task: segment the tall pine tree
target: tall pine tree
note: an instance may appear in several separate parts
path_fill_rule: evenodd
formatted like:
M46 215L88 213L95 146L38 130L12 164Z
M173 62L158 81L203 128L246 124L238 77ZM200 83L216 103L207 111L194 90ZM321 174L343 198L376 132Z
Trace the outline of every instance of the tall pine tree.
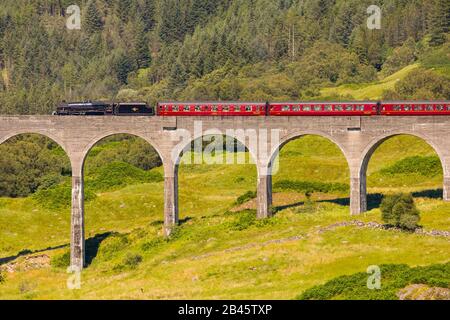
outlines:
M430 12L428 22L430 37L430 44L433 46L437 46L443 44L445 41L446 33L449 32L450 20L450 1L446 0L434 0Z
M85 29L88 34L92 34L101 30L102 30L103 24L101 17L96 5L96 1L94 0L90 0L87 6L86 12L86 16L84 26Z
M149 48L148 43L148 39L147 35L145 31L145 27L144 23L140 18L136 22L134 29L135 34L134 45L134 52L136 63L139 68L145 68L149 66L151 61L151 57Z

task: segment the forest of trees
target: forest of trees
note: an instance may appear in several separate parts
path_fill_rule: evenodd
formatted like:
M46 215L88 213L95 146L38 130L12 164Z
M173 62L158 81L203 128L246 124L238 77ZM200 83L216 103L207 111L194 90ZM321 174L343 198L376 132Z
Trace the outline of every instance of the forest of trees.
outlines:
M450 24L450 2L445 0L90 0L2 0L0 7L0 112L10 114L49 114L60 100L111 99L117 98L153 102L159 99L231 99L250 98L254 99L311 98L317 96L317 88L345 83L367 83L397 71L400 67L413 62L427 51L444 46L448 50L448 36ZM66 8L74 3L81 7L82 30L67 30L66 25ZM382 8L382 26L380 30L370 30L366 27L367 7L374 3ZM425 98L448 98L448 91L430 90L422 93ZM441 88L448 87L448 75L433 75ZM390 96L417 97L417 92L404 91L390 92ZM269 77L271 85L257 84L254 79ZM243 87L233 77L249 79Z

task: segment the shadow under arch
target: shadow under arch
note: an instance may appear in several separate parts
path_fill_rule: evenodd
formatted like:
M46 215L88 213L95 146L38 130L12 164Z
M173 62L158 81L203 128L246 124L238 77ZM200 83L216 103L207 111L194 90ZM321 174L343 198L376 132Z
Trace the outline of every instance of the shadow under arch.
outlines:
M370 160L375 152L383 143L392 138L400 136L410 136L420 140L430 146L439 158L443 172L444 176L447 175L445 171L447 167L445 162L445 158L442 153L438 146L433 142L431 138L416 132L403 131L392 132L379 136L373 139L363 151L363 156L359 165L360 189L360 207L361 212L365 212L369 209L367 191L367 172ZM377 200L378 205L381 201L381 195L378 195ZM416 192L415 194L421 194Z
M350 167L348 159L347 153L343 147L333 137L322 132L310 131L306 131L302 132L295 132L285 136L281 139L280 143L271 150L271 155L268 163L265 168L268 182L267 183L268 202L269 206L273 206L273 198L272 191L273 185L272 180L275 173L273 168L279 169L279 162L275 162L279 157L281 150L289 143L307 136L316 137L324 139L333 145L336 146L345 160L346 167L347 167L350 179ZM281 206L277 207L273 207L272 214L282 210L293 206L297 206L303 202L299 203ZM348 205L348 201L346 201L342 204Z
M318 137L326 140L335 146L336 146L345 160L346 168L347 166L350 175L350 167L348 159L347 153L343 147L332 136L325 134L321 132L311 131L307 131L303 132L295 132L285 136L281 139L280 143L271 150L271 155L268 163L265 169L266 170L268 182L267 181L268 199L269 206L272 206L273 202L272 190L273 186L272 181L274 173L274 168L278 169L279 165L278 162L275 162L279 157L281 151L285 146L291 142L302 138L307 136ZM292 206L296 206L300 204L300 203L289 205L285 205L278 207L273 208L273 213ZM349 205L348 200L339 204Z
M233 163L228 163L226 158L222 164L231 164L238 165L242 163L236 163L236 154L240 152L244 153L245 161L244 165L251 165L255 167L257 179L254 184L255 190L257 187L259 174L259 170L257 168L257 157L248 145L239 137L235 135L228 135L218 131L217 133L208 133L196 136L190 139L189 142L179 147L174 150L172 156L174 159L173 164L174 182L176 210L177 221L179 221L179 177L180 165L184 164L182 160L184 155L189 152L196 151L196 150L192 148L193 144L199 140L204 141L203 139L221 136L223 140L223 146L226 148L221 150L225 155L225 152L233 153ZM225 143L225 141L229 142L228 138L233 141L233 150L228 149L229 145ZM202 163L191 163L189 164L204 165L208 165L203 162L203 146L202 148ZM213 163L213 165L220 165L220 163ZM214 143L210 140L205 142ZM185 219L189 220L190 216Z
M125 216L121 218L117 218L116 222L107 229L102 225L106 220L97 219L94 223L94 227L89 227L89 217L85 214L89 212L84 206L86 187L89 187L89 181L84 182L86 175L90 174L88 158L94 148L109 138L124 138L117 141L123 141L132 138L136 141L140 140L150 148L145 150L155 153L161 162L154 166L150 166L150 170L164 165L164 159L159 149L159 145L152 140L137 133L124 131L111 131L95 137L89 143L84 149L80 170L83 181L83 233L88 229L85 250L85 266L89 266L96 256L100 245L102 241L114 234L117 230L114 225L120 226L121 220L123 221L132 217ZM161 205L161 212L159 212L160 199L164 199L163 190L159 188L153 188L147 193L151 200L145 199L142 204L138 204L141 214L134 217L138 221L144 221L148 218L146 209L159 214L156 221L161 221L162 215L163 205ZM129 203L139 203L132 199L142 198L142 190L132 194L132 198L120 199L121 205L117 210L129 207ZM100 213L103 210L101 206L96 207L94 202L94 207L89 208L93 210L97 208ZM114 158L102 164L99 168L115 161ZM106 192L102 189L91 189L96 193L101 193ZM125 162L133 166L138 166L125 160L118 160L121 162ZM117 185L112 185L111 187L115 192ZM141 227L141 224L136 224L135 227ZM127 172L123 172L123 176L127 176ZM161 182L160 180L152 181L156 183ZM127 185L120 185L119 189ZM152 203L157 197L158 200ZM141 184L147 182L137 182ZM152 205L150 209L148 203ZM148 170L141 167L142 170Z

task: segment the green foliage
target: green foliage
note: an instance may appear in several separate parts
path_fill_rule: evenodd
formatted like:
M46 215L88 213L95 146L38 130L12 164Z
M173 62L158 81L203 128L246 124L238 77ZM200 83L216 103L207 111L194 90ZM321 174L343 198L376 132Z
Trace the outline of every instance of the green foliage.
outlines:
M116 233L101 242L96 259L103 260L109 260L119 254L123 250L129 246L130 242L127 236L123 234Z
M71 206L72 196L72 187L69 181L67 183L55 185L48 188L44 188L40 189L32 195L32 198L40 205L45 208L50 209L56 210L68 208ZM96 197L96 195L91 188L84 188L84 201L86 202L94 200Z
M87 5L86 14L86 18L83 26L85 27L88 34L91 34L97 32L101 30L103 25L100 14L97 8L96 1L97 0L90 0Z
M383 99L388 100L404 99L408 100L433 99L439 99L446 100L450 99L450 80L448 77L442 76L431 71L419 68L409 73L404 79L403 79L396 84L394 91L388 91L383 94Z
M238 197L235 204L240 205L252 199L255 199L257 197L257 193L254 191L249 191L244 194Z
M400 47L394 49L392 54L388 57L383 66L382 74L386 76L394 73L405 67L410 64L414 63L416 59L416 49L414 39L410 38Z
M99 169L90 177L86 179L86 183L92 190L99 191L106 191L123 187L130 184L160 182L164 180L160 172L146 171L124 162L114 162L104 166Z
M63 176L70 175L71 170L69 160L60 147L49 139L38 135L20 135L9 140L0 146L0 197L24 197L35 192L41 187L45 188L54 185L63 180Z
M434 49L444 43L448 32L448 5L445 0L421 1L382 1L383 29L374 31L366 29L366 12L371 1L343 1L199 0L184 1L174 0L85 0L82 5L82 29L69 32L63 28L65 8L70 4L66 1L4 0L0 12L0 113L49 114L61 100L114 99L124 89L135 90L134 98L145 99L153 103L157 100L174 99L252 99L261 100L312 99L318 96L319 86L369 82L376 79L376 69L388 73L416 58L412 53L410 43L425 43L429 39ZM149 70L144 81L130 81L144 69ZM260 66L267 66L266 70L251 76L244 75L250 69L258 70ZM429 91L423 93L423 98L430 98Z
M53 256L51 260L51 266L55 268L66 268L70 266L70 251L68 250L63 253L58 255Z
M135 268L141 263L143 259L141 255L133 253L128 253L125 257L123 261L123 265L129 268L135 269L133 268Z
M380 209L382 213L382 218L385 223L389 225L398 227L407 230L414 230L418 227L418 223L420 219L420 214L414 203L414 200L411 194L396 194L394 195L389 195L384 197L381 204Z
M100 142L91 150L86 160L86 170L88 174L97 172L100 168L113 162L123 162L144 170L149 170L162 165L162 162L158 154L152 146L142 139L126 135L115 135Z
M403 159L397 162L390 166L381 169L380 172L385 175L408 174L415 173L421 175L425 177L433 177L442 174L442 166L440 160L438 156L411 156Z
M381 290L371 290L367 288L367 280L370 275L363 272L339 277L327 282L327 283L310 288L297 297L301 300L326 300L335 299L358 300L397 300L398 298L396 294L399 290L411 284L424 284L438 287L449 288L450 278L450 263L444 264L437 264L429 266L411 268L406 265L381 265Z
M4 283L5 281L5 277L0 270L0 284Z
M444 0L432 0L431 3L428 19L428 27L430 35L430 44L433 46L437 46L442 45L445 41L446 33L450 31L450 5L448 1Z
M255 210L246 210L235 213L236 217L235 220L227 224L230 229L236 231L242 231L254 226L259 227L263 227L269 225L275 224L275 218L261 219L257 219Z
M283 180L275 183L273 188L284 190L291 190L301 192L320 192L324 193L341 192L348 192L350 187L346 184L338 183L325 183L321 182L301 181Z

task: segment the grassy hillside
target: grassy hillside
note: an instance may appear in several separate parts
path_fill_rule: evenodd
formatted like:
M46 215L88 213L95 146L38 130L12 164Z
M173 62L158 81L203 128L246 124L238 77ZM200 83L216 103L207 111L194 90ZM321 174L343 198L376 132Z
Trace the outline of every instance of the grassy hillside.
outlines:
M238 197L255 189L256 173L254 166L226 165L183 165L180 170L180 217L183 222L170 240L162 238L163 182L130 183L110 191L97 192L96 196L86 203L86 221L88 254L90 265L83 273L81 291L65 290L67 276L65 268L45 265L38 269L5 273L6 281L1 285L0 298L85 298L89 299L118 298L131 299L210 298L292 299L309 288L338 276L364 271L369 265L403 263L412 266L447 262L450 246L447 238L372 229L340 224L354 219L380 222L380 210L376 207L365 215L350 217L346 192L314 192L314 203L304 204L304 193L276 187L274 198L276 216L266 221L256 221L254 199L240 206L235 203ZM69 208L53 209L44 207L33 198L17 199L0 199L0 257L13 256L25 249L34 251L69 244ZM340 151L331 143L319 137L308 136L290 143L280 152L280 170L274 178L274 184L281 181L301 181L348 184L348 168ZM433 149L416 138L401 136L388 140L375 153L369 165L369 192L391 192L401 190L423 191L441 188L442 175L428 176L417 173L410 179L411 173L391 174L388 169L405 159L415 156L434 157ZM422 214L421 223L426 230L449 230L449 205L434 197L434 193L425 193L415 200ZM64 257L67 247L33 254L49 256L55 261ZM27 255L17 258L18 265L26 268ZM150 171L162 173L161 167Z
M412 71L418 68L420 64L413 64L408 66L407 66L391 75L373 83L367 84L353 84L343 85L336 87L325 88L320 91L321 95L325 97L329 96L331 97L335 96L350 97L357 100L378 100L382 99L383 93L387 90L393 90L397 82L403 79Z

